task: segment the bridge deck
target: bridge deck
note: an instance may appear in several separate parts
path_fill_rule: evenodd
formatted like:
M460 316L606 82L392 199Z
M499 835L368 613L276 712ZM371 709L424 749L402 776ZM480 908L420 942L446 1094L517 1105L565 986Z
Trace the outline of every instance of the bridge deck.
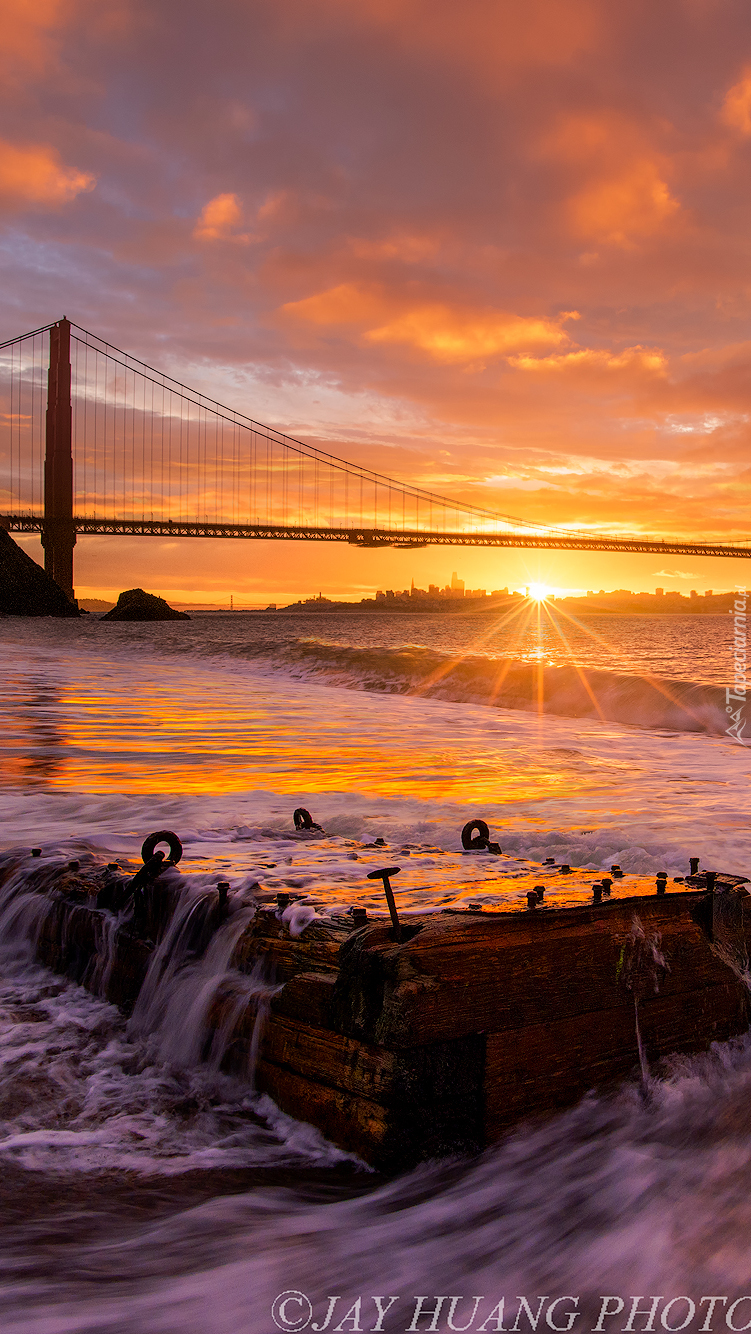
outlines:
M139 536L342 542L364 548L393 547L411 549L432 546L470 546L605 551L743 558L751 558L751 545L658 539L654 537L630 538L602 534L584 537L578 534L457 531L453 532L360 527L355 526L339 527L296 525L243 524L172 520L114 519L73 516L74 532L83 535ZM26 533L41 532L45 524L42 515L0 515L0 524L9 531Z

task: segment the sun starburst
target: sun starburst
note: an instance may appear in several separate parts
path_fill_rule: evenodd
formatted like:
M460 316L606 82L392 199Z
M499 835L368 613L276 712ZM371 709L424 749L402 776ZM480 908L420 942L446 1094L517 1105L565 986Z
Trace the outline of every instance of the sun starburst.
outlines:
M540 583L531 583L528 587L528 594L531 599L540 602L546 601L549 597L552 591L548 585Z

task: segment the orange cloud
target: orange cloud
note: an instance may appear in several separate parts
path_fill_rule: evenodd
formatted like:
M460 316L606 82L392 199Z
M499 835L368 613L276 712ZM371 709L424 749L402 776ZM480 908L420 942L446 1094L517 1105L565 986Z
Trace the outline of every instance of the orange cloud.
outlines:
M48 32L62 23L70 6L65 4L63 0L37 0L32 4L27 0L5 0L3 7L3 28L4 72L20 61L28 68L41 68L49 57Z
M583 177L581 187L569 196L566 206L569 228L578 237L629 247L636 240L655 234L681 207L672 195L665 178L669 165L664 154L656 151L643 127L623 116L606 111L599 114L567 116L559 121L553 133L547 136L542 145L543 154L570 165L571 171Z
M562 326L564 320L578 317L577 312L565 312L556 318L526 317L507 312L454 308L445 303L429 301L403 308L405 303L390 301L382 291L374 286L346 283L282 308L287 314L319 326L348 325L370 326L363 329L362 337L366 343L407 345L427 353L436 360L444 362L465 362L528 348L556 347L567 341L568 336ZM402 306L395 313L393 305Z
M241 225L243 218L242 209L237 196L231 193L224 193L216 196L205 205L193 233L195 239L208 240L229 240L243 242L247 242L252 238L247 234L239 234L235 229Z
M569 201L569 213L574 231L581 236L622 245L630 244L633 238L653 235L680 207L678 201L673 198L654 161L644 159L630 164L621 172L594 182Z
M365 335L367 342L407 344L427 352L438 360L450 362L495 356L522 347L556 346L567 340L567 335L558 321L535 317L522 317L503 312L469 313L458 312L443 304L431 303L412 310L381 327L368 331Z
M725 123L739 130L743 135L751 135L751 67L747 67L744 71L741 80L728 90L723 106L722 117Z
M437 238L427 235L399 234L379 241L353 237L348 240L353 254L360 258L376 260L396 260L408 263L414 263L435 255L439 248L439 242Z
M279 190L271 193L259 208L257 214L257 221L262 224L272 224L289 223L295 221L299 215L299 201L295 192L290 190Z
M538 358L527 355L520 355L509 358L509 363L518 369L529 371L556 372L588 369L611 371L630 369L641 370L653 373L665 373L668 361L660 349L646 349L637 344L616 355L606 350L584 349Z
M94 176L64 165L55 149L46 145L20 147L0 140L0 195L4 200L17 205L54 206L69 202L79 193L93 189L96 183Z
M321 326L364 323L383 317L388 309L388 304L380 291L362 284L345 283L296 302L286 303L283 308L284 312L296 318Z

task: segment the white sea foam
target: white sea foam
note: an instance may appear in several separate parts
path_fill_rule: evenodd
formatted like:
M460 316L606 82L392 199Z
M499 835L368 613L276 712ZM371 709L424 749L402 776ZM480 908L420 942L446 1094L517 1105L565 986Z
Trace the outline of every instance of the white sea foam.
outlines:
M570 1292L587 1308L599 1293L740 1293L747 1282L747 1235L751 1221L751 1047L741 1040L658 1072L646 1103L634 1084L517 1134L472 1162L431 1164L389 1183L361 1171L342 1185L347 1156L252 1092L249 1081L220 1074L221 1047L207 1051L201 1028L218 984L236 985L237 1004L261 1004L269 984L231 973L231 947L257 881L268 898L285 889L302 897L281 915L297 931L309 915L359 902L383 912L366 869L399 856L399 903L421 911L465 891L474 898L499 894L495 858L463 857L459 837L464 820L481 814L510 857L683 874L690 854L721 869L751 874L748 804L749 752L721 737L675 725L666 714L620 722L487 707L487 665L460 667L462 700L415 692L415 653L401 642L307 647L267 640L252 650L237 625L202 646L196 623L167 627L32 627L3 624L9 668L1 746L8 765L0 797L5 842L51 854L137 862L142 837L156 828L174 828L185 842L183 909L130 1025L111 1007L29 962L43 901L22 891L8 898L0 943L0 1187L19 1172L41 1203L1 1228L0 1325L16 1334L268 1334L272 1299L285 1287L308 1292L320 1323L330 1294L340 1294L339 1317L358 1294L401 1294L387 1330L405 1329L415 1293L508 1295ZM206 900L218 878L230 880L237 910L200 961L181 953L181 932L194 905ZM242 1170L268 1176L236 1194L196 1200L176 1194L193 1175ZM304 805L326 832L315 839L295 836L291 811ZM125 1208L152 1179L164 1194L146 1217ZM676 679L677 637L660 672L655 644L645 656L656 674ZM620 701L649 699L637 681L613 687ZM452 644L418 644L434 670ZM720 683L718 658L712 675L693 680L701 690ZM387 659L396 693L383 690ZM366 672L353 649L372 655Z
M536 1129L523 1130L471 1163L428 1164L396 1181L330 1204L273 1188L213 1200L150 1224L117 1230L116 1239L57 1242L45 1259L56 1258L60 1272L52 1279L18 1253L28 1243L22 1231L6 1253L1 1300L5 1330L85 1334L108 1330L165 1334L178 1328L196 1334L260 1334L269 1329L274 1296L292 1288L309 1296L315 1319L322 1324L332 1294L339 1295L338 1318L363 1294L363 1329L376 1323L372 1293L399 1296L385 1329L407 1329L417 1294L451 1294L464 1298L455 1322L462 1325L477 1293L485 1302L477 1324L505 1294L512 1325L521 1294L527 1294L535 1311L541 1293L578 1295L581 1328L592 1329L602 1294L624 1294L628 1311L632 1294L657 1292L665 1297L722 1293L732 1301L748 1287L746 1234L751 1223L751 1142L748 1107L751 1055L747 1043L737 1042L706 1056L674 1063L645 1104L634 1086L611 1099L587 1098L577 1108Z
M195 1030L186 1026L181 1047L179 1030L165 1014L154 1015L154 1028L146 1029L143 1010L133 1038L120 1011L39 967L0 960L0 1162L10 1162L37 1172L88 1173L117 1170L171 1176L199 1169L331 1164L348 1158L310 1127L302 1134L296 1122L280 1114L268 1098L254 1094L246 1082L219 1074L216 1062L202 1063L191 1048ZM197 991L186 977L181 995L196 1000Z

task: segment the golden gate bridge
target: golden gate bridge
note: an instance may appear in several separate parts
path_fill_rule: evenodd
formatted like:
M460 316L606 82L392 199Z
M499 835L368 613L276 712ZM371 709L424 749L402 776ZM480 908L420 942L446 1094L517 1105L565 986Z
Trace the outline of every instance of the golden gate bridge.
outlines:
M66 319L0 343L0 393L2 400L0 523L7 531L41 534L47 572L73 598L73 553L78 534L346 542L357 547L417 548L432 545L510 547L737 557L751 557L751 543L731 544L586 532L533 523L429 492L346 461L257 422L158 371Z

